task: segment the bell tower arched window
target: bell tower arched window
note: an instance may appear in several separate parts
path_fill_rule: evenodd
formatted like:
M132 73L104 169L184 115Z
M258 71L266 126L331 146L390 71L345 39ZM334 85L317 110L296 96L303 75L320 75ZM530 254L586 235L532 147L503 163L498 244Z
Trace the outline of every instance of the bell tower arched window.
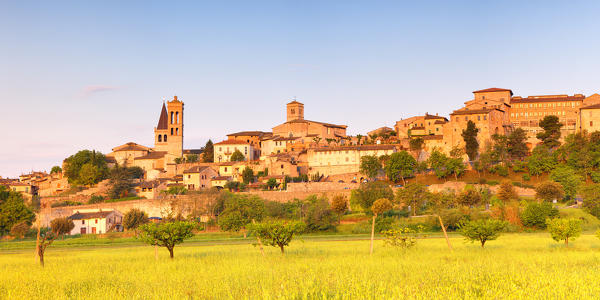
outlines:
M162 142L162 135L158 135L158 142Z
M164 142L167 142L167 135L165 134L163 138Z
M177 112L175 113L176 117L176 123L180 123L179 112Z
M174 122L174 114L172 111L170 114L170 123L173 124Z

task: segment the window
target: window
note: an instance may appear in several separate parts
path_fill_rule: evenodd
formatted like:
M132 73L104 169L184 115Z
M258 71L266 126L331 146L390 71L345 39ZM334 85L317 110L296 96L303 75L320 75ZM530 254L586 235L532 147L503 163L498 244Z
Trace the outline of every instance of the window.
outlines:
M468 119L468 116L465 116L465 121L469 120Z
M188 175L188 179L192 178L191 177L191 175Z
M484 120L487 120L487 116L485 114L483 117Z
M224 172L227 172L227 167L225 167L224 170Z
M171 135L173 135L173 128L171 126Z
M176 135L179 135L178 129L180 128L176 128Z
M81 224L85 224L85 220L81 220Z
M170 117L170 123L173 124L174 122L174 112L171 112Z
M167 142L167 137L166 133L163 137L163 141L166 142Z
M593 121L590 121L590 127L593 126Z
M176 112L176 123L180 123L179 118L179 112Z
M95 224L99 223L98 222L98 219L95 219Z
M479 118L481 118L478 114L477 119L478 121L482 120Z
M162 142L162 135L158 135L158 142Z
M292 108L291 110L291 114L295 114L295 109Z

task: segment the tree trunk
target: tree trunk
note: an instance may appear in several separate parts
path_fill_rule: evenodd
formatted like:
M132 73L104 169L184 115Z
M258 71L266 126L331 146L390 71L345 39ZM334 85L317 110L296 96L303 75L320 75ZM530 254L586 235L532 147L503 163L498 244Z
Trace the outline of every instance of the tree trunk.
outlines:
M444 225L441 216L438 215L438 218L443 232L449 249L452 251L453 250L448 237L445 226Z
M174 256L173 247L169 247L168 249L170 254L170 258L173 259Z
M43 267L44 267L44 255L43 251L39 251L38 253L40 265Z
M406 182L404 178L404 176L401 177L403 182L403 186L406 186Z
M284 245L279 245L280 249L282 254L284 254Z
M371 237L370 250L370 255L372 255L373 251L374 238L374 234L375 220L377 215L376 214L373 216L372 225Z
M567 236L565 240L565 244L568 248L568 237Z
M485 240L481 240L481 247L484 248L484 245L486 241Z

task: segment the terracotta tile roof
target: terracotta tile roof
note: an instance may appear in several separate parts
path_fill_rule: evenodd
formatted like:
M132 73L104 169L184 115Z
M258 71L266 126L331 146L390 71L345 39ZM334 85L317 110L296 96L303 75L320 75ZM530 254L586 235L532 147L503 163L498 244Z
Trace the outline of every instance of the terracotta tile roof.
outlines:
M108 163L115 163L117 162L115 158L111 156L107 156L109 155L105 156L105 161Z
M511 103L526 103L549 102L572 101L582 101L585 99L585 95L577 94L572 96L564 95L548 95L534 96L530 96L526 98L518 97L511 97Z
M157 180L153 180L151 181L145 181L140 183L139 186L142 188L154 188L156 187L161 183Z
M514 94L511 92L513 91L509 89L497 88L493 87L495 88L482 89L482 90L473 91L473 93L477 93L492 92L510 91L511 95Z
M595 104L579 108L582 110L585 109L600 109L600 102L599 104Z
M443 124L447 123L447 120L443 121L439 120L437 120L433 123L436 124Z
M286 104L289 104L287 105L292 104L303 104L295 100L294 100L292 101Z
M184 174L191 173L199 173L209 168L208 166L195 166L191 168L186 170L183 172Z
M435 115L425 114L424 117L424 119L447 119L444 117Z
M340 128L345 129L348 127L345 125L339 125L328 123L321 122L308 120L302 120L296 119L298 120L292 120L285 122L288 123L313 123L320 124L327 127Z
M423 130L426 128L422 126L415 126L417 127L413 127L410 129L415 130Z
M211 180L215 181L220 180L230 180L231 178L231 176L217 176L211 179Z
M213 144L216 145L249 145L251 144L245 141L237 140L224 140L224 141L217 143Z
M163 104L162 109L161 111L158 124L157 126L157 130L164 130L168 129L168 116L166 107L164 101Z
M264 135L272 135L272 133L271 132L255 131L241 131L243 132L239 132L228 134L226 135L229 136L256 136L260 137Z
M299 139L299 137L284 137L278 136L274 138L273 137L273 141L289 141Z
M112 149L113 152L122 151L147 151L150 149L149 148L138 144L133 142L129 142L125 144L124 145L118 146Z
M502 112L504 112L505 111L495 108L493 109L488 109L470 110L457 110L450 114L451 115L464 115L477 114L481 114L488 113L495 110Z
M378 150L391 150L396 149L396 145L361 145L357 146L345 146L331 147L327 147L311 149L312 150L316 152L338 151L353 150L361 151Z
M166 151L153 151L155 152L151 152L146 155L139 157L134 158L134 160L154 159L159 159L164 157L167 153Z
M443 135L428 135L426 136L422 136L421 138L425 140L441 140L443 139Z
M93 219L100 219L105 218L109 215L115 211L100 211L98 212L86 212L82 213L78 212L68 217L68 218L72 220Z

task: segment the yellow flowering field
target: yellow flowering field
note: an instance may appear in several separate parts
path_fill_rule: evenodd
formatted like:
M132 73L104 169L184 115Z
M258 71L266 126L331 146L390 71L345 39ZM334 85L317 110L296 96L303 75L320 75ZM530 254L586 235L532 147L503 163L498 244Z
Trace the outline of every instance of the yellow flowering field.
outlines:
M39 267L31 250L0 251L0 298L7 299L452 299L598 299L600 295L600 240L592 235L583 235L567 248L551 239L548 234L506 234L497 240L488 242L485 249L457 237L451 239L455 250L450 254L444 240L439 238L419 240L415 247L407 250L385 247L381 241L377 241L374 255L369 257L369 241L308 241L294 240L284 256L276 248L266 248L264 258L258 248L248 244L226 245L204 245L185 243L175 248L175 259L170 261L166 249L159 249L159 260L154 259L154 248L147 246L130 246L67 248L49 248L46 257L46 268Z

